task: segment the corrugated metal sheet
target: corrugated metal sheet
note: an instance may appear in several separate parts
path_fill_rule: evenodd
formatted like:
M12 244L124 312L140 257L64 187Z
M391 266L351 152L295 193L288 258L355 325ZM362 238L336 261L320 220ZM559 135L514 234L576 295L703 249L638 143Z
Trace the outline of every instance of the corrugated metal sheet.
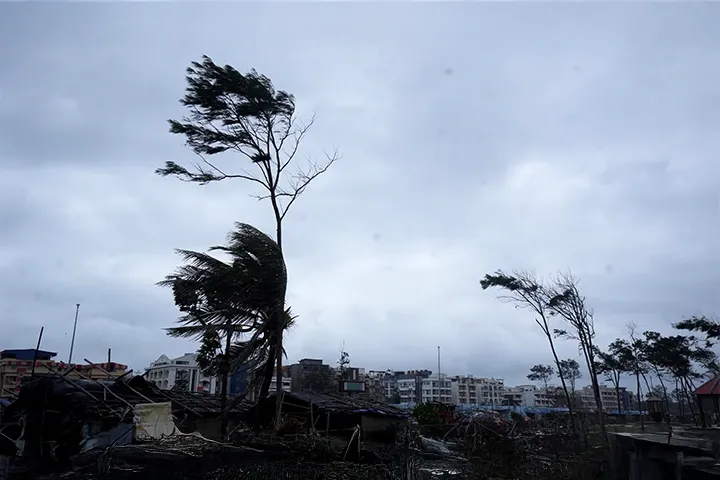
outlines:
M336 394L304 393L295 393L285 392L284 402L292 402L293 400L307 404L311 403L315 406L330 411L356 413L374 413L380 415L403 417L407 416L406 412L391 405L367 399Z

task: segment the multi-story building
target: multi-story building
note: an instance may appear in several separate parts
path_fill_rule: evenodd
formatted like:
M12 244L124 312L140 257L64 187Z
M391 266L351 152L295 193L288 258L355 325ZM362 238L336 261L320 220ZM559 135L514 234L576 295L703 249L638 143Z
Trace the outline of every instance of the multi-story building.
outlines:
M608 412L618 410L618 402L617 393L614 387L604 385L600 385L599 388L602 407L603 411ZM596 404L592 386L586 386L576 393L582 410L596 410ZM622 410L628 410L630 407L630 396L625 387L620 387L620 405Z
M366 389L365 390L365 398L382 402L392 402L394 393L389 388L392 383L388 376L388 372L382 371L374 371L370 370L365 376Z
M469 375L467 376L457 376L451 377L452 403L459 405L476 405L480 403L478 400L478 390L479 384L474 376Z
M338 382L334 377L334 373L332 369L320 359L302 359L296 364L290 365L291 391L296 392L315 392L319 393L334 392L338 390Z
M172 359L163 354L147 368L144 375L147 380L152 382L161 389L166 390L179 390L183 391L215 393L219 392L219 385L217 379L211 376L205 375L201 368L197 365L197 355L194 353L187 353L182 356Z
M422 379L420 382L420 392L418 395L417 382L416 378L400 378L395 380L395 389L400 403L421 403L422 391Z
M486 406L501 405L503 400L504 388L504 382L502 379L486 378L478 378L470 375L464 376L456 376L452 377L452 402L457 405L482 405Z
M452 383L451 378L444 375L440 375L438 376L431 376L422 380L422 384L421 399L422 403L437 402L447 404L453 404L452 393Z
M0 397L10 397L17 394L24 384L28 382L33 374L37 377L51 375L55 372L66 373L70 368L70 372L66 374L66 378L73 379L82 378L96 380L104 380L113 379L123 375L127 372L127 365L111 362L107 362L95 364L67 364L53 360L58 353L32 349L0 350ZM33 360L35 360L35 368L33 373Z
M503 379L493 378L477 378L476 383L478 386L478 402L483 405L488 405L492 406L497 405L501 405L504 398L505 388Z
M408 371L397 371L387 374L386 379L386 389L391 402L400 401L397 403L421 403L423 398L423 384L424 380L430 377L432 372L428 370L410 370Z
M554 399L553 395L543 389L539 389L536 385L518 385L520 386L506 388L504 395L503 405L516 406L539 407L551 407L554 403Z

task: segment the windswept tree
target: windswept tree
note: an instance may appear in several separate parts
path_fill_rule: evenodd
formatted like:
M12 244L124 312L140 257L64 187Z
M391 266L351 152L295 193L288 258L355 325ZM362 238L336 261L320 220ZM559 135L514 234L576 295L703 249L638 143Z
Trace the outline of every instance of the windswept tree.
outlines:
M540 382L543 384L546 395L548 394L548 383L555 373L553 367L549 365L538 364L531 367L530 372L527 376L528 379L535 382Z
M695 381L702 378L703 374L697 370L698 365L704 368L713 368L717 363L717 358L714 352L709 348L705 342L693 336L676 335L664 336L657 332L644 332L645 339L644 344L646 359L652 370L660 381L663 392L663 397L669 410L670 398L670 393L667 382L675 380L677 387L681 390L688 401L688 405L694 418L697 420L691 395L696 387Z
M549 321L552 313L548 307L550 296L548 288L542 281L528 272L516 271L510 275L499 270L492 274L486 274L480 283L483 290L490 288L499 288L506 293L499 296L500 300L511 304L518 308L526 309L532 312L535 316L534 320L540 328L548 341L556 368L560 370L560 363L554 343L553 331L550 327ZM563 390L570 413L572 414L573 410L571 398L564 378L560 377Z
M720 322L705 316L692 316L674 324L673 325L674 328L693 332L699 332L705 335L708 348L713 345L720 339Z
M292 323L288 318L290 312L283 308L287 279L285 263L278 245L272 238L247 224L236 224L236 229L229 234L226 245L212 247L209 251L223 253L228 259L218 258L208 253L177 249L185 263L158 285L172 287L175 303L183 315L177 320L177 326L166 329L170 336L191 338L202 341L199 358L202 369L220 376L222 411L226 406L228 377L238 359L259 361L249 362L251 378L259 375L263 380L261 396L267 396L277 342L274 322L280 317L284 329ZM251 340L239 341L242 334L251 334ZM225 433L227 425L224 414L221 429ZM258 360L270 358L265 364ZM256 341L259 337L265 341Z
M563 319L569 324L569 329L557 329L553 332L560 337L576 340L585 360L590 377L597 410L598 420L604 444L608 442L599 385L597 378L598 374L596 362L596 348L594 343L595 333L593 312L587 307L585 297L579 292L578 280L568 273L558 275L549 291L549 298L547 305L550 314Z
M272 209L278 248L282 251L283 241L283 222L290 208L313 180L325 172L339 157L337 151L318 162L309 160L301 165L297 159L300 145L314 122L314 117L304 123L297 120L294 96L284 91L276 89L269 78L253 70L245 74L228 65L216 65L210 57L204 55L201 62L193 62L187 70L185 95L180 104L188 108L188 115L179 120L169 120L171 133L184 136L186 143L200 159L190 166L184 166L173 161L166 162L165 166L156 170L157 175L174 176L184 181L203 185L230 179L244 180L258 187L259 191L255 196L259 200L269 200ZM282 332L287 319L282 308L271 321L275 327L277 392L282 390ZM279 420L281 397L277 398L277 415Z

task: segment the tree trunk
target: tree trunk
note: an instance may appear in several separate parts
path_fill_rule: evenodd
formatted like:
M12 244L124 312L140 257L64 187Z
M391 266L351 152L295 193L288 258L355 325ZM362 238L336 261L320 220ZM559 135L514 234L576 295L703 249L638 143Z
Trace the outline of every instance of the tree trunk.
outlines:
M268 397L274 369L275 369L276 359L276 345L271 345L268 350L268 355L266 363L264 368L262 372L262 376L263 380L260 388L259 395L259 399L263 399Z
M283 333L285 305L285 291L283 291L275 316L276 352L276 409L275 422L276 428L279 428L281 420L281 413L283 396L282 394L283 390L282 386L283 376L282 361L283 363ZM277 201L277 197L274 190L271 193L271 201L275 215L276 223L276 241L282 254L282 216Z
M573 414L574 410L573 406L564 377L560 374L560 378L563 390L565 396L573 434L577 434L574 415ZM544 317L542 319L543 323L542 327L548 339L556 366L559 372L561 370L560 363L549 328L547 322Z
M602 401L599 389L599 383L597 379L597 370L593 355L594 349L590 332L586 331L587 326L583 325L578 330L580 343L583 350L591 380L596 406L598 410L597 414L603 443L606 448L609 444L602 405Z
M228 326L226 333L226 341L224 354L223 369L221 373L221 391L220 406L221 412L220 417L220 429L221 439L224 440L227 434L228 425L227 414L226 410L228 397L228 382L230 366L230 359L229 354L233 333L232 328Z
M641 386L640 383L640 372L636 370L636 384L637 394L638 410L640 415L641 425L641 429L644 433L645 430L644 421L644 416L642 406Z
M567 404L568 404L569 413L572 417L573 409L571 403L569 394L566 383L562 375L561 374L560 378ZM546 335L549 341L554 360L557 368L560 369L560 361L556 352L552 338L550 334L546 331Z
M690 391L688 388L690 381L686 378L681 378L681 386L687 400L688 401L688 405L692 415L693 421L696 425L700 425L700 420L696 413L691 396L690 395Z

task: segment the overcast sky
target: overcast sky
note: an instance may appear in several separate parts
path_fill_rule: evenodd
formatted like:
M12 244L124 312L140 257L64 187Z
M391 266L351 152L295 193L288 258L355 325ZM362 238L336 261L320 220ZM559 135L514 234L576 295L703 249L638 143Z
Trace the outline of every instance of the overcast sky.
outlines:
M236 220L273 232L271 207L250 197L255 187L236 181L201 187L153 174L167 159L187 164L195 159L180 137L168 132L167 119L183 116L184 69L203 54L245 72L253 67L296 96L299 117L318 116L299 159L339 148L344 157L294 205L286 223L284 241L290 277L289 302L299 318L286 343L290 362L312 356L335 364L343 341L354 365L371 369L436 368L437 345L442 345L442 372L506 378L506 383L522 383L531 364L551 362L549 350L531 315L495 300L495 293L480 289L479 278L496 269L528 268L542 275L571 268L595 312L600 345L624 334L627 321L662 332L685 315L718 312L720 173L720 44L718 4L405 4L69 4L3 3L0 14L0 348L34 348L41 325L46 327L42 346L67 360L76 302L81 304L74 359L103 360L111 347L114 359L140 371L161 354L176 356L196 349L189 341L168 338L162 331L178 318L171 293L153 285L180 264L173 248L202 249L221 242ZM576 345L563 341L560 354L577 358ZM224 166L243 161L223 159Z

